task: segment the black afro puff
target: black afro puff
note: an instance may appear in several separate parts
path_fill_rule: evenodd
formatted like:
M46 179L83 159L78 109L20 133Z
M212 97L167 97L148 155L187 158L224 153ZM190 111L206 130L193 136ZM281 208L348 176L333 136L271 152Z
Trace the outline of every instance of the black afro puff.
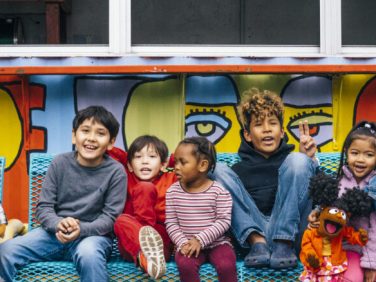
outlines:
M324 173L319 173L311 178L309 185L309 193L314 205L319 205L323 207L330 206L337 200L339 191L338 184L338 180Z
M366 216L368 217L372 210L373 204L373 202L372 198L368 196L368 194L364 191L361 190L357 187L351 188L353 189L346 188L346 192L343 194L339 200L341 202L340 204L340 208L350 213L351 217L360 216Z

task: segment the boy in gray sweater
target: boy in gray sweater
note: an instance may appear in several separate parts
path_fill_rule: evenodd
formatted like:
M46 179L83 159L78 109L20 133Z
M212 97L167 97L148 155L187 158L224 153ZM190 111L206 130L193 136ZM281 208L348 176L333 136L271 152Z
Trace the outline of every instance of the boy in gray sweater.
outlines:
M37 228L23 236L17 237L0 245L0 280L11 281L15 275L18 267L32 262L56 260L66 260L73 261L82 281L108 281L108 275L105 263L111 252L113 224L117 216L121 213L124 206L126 195L126 175L122 165L106 155L106 151L112 148L119 129L119 124L112 114L102 107L98 106L91 106L78 112L73 122L72 142L75 146L75 151L56 156L48 169L37 207L36 216L42 227Z

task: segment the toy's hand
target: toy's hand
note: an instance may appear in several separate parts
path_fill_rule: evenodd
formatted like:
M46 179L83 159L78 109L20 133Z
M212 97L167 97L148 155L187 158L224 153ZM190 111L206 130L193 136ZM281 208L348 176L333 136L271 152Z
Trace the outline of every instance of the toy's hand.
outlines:
M0 238L4 238L3 237L5 233L6 228L6 224L0 224Z
M308 121L306 120L303 122L305 123L299 122L299 136L300 140L299 151L302 153L306 154L309 158L313 158L315 156L316 150L317 147L314 139L310 136L309 129Z
M187 256L190 257L193 255L197 258L200 252L201 248L201 244L198 239L194 238L193 238L189 240L189 250Z
M308 221L308 228L311 229L318 228L320 223L319 218L319 211L315 210L312 210L307 219Z
M314 254L308 254L306 258L307 261L310 267L313 267L311 268L315 269L319 268L320 264L318 257Z
M357 231L360 233L360 238L363 243L366 243L368 240L368 232L365 230L361 228Z

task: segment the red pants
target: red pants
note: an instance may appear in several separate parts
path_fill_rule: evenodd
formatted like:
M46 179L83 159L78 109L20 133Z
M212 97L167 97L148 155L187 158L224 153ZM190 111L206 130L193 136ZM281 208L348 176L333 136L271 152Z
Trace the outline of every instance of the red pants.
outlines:
M201 250L199 255L197 258L193 256L189 258L183 255L179 252L176 252L175 257L175 261L178 267L180 279L181 282L200 282L199 270L200 266L206 262L211 263L215 268L217 272L219 282L237 282L236 256L232 247L227 244L223 244L210 249Z
M157 200L157 192L156 187L153 183L147 182L140 182L128 191L130 198L126 200L131 202L133 209L133 214L122 214L115 220L114 231L118 239L119 250L124 259L128 261L133 261L137 264L137 256L140 250L139 237L139 231L142 226L149 225L156 229L163 239L165 257L167 261L170 259L173 245L167 233L164 223L156 223L156 212L154 208Z

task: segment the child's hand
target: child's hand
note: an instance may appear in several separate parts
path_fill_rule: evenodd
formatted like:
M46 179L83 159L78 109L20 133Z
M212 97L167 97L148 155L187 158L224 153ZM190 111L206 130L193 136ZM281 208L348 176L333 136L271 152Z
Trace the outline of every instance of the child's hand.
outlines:
M364 243L366 243L368 240L368 232L365 230L361 228L360 227L358 231L360 235L360 240Z
M79 229L79 220L71 217L65 217L67 218L63 218L58 224L57 227L57 231L60 231L66 234L68 234L77 229Z
M71 217L68 217L63 219L58 223L57 227L57 231L55 235L58 240L62 243L64 244L73 241L79 237L80 233L80 231L79 220Z
M56 232L55 235L58 240L63 244L71 242L75 240L79 237L80 233L80 229L78 228L69 233L64 233L61 231Z
M310 136L309 129L308 121L306 120L303 122L305 123L299 122L299 136L300 140L299 151L302 153L306 154L309 158L313 158L315 156L316 150L317 147L314 139Z
M367 282L374 282L376 277L376 270L369 269L365 269L364 272L364 281Z
M309 214L307 219L308 221L308 227L309 229L318 228L320 223L319 218L319 211L315 210L312 210L310 214Z
M194 238L193 238L188 241L189 246L189 251L187 255L189 257L191 257L193 254L197 258L200 252L201 248L201 244L198 239Z
M189 243L184 243L186 244L183 244L180 250L180 253L185 256L187 256L187 255L189 251Z
M313 267L311 268L315 269L319 268L320 264L318 257L314 254L308 254L306 258L307 261L310 267Z

